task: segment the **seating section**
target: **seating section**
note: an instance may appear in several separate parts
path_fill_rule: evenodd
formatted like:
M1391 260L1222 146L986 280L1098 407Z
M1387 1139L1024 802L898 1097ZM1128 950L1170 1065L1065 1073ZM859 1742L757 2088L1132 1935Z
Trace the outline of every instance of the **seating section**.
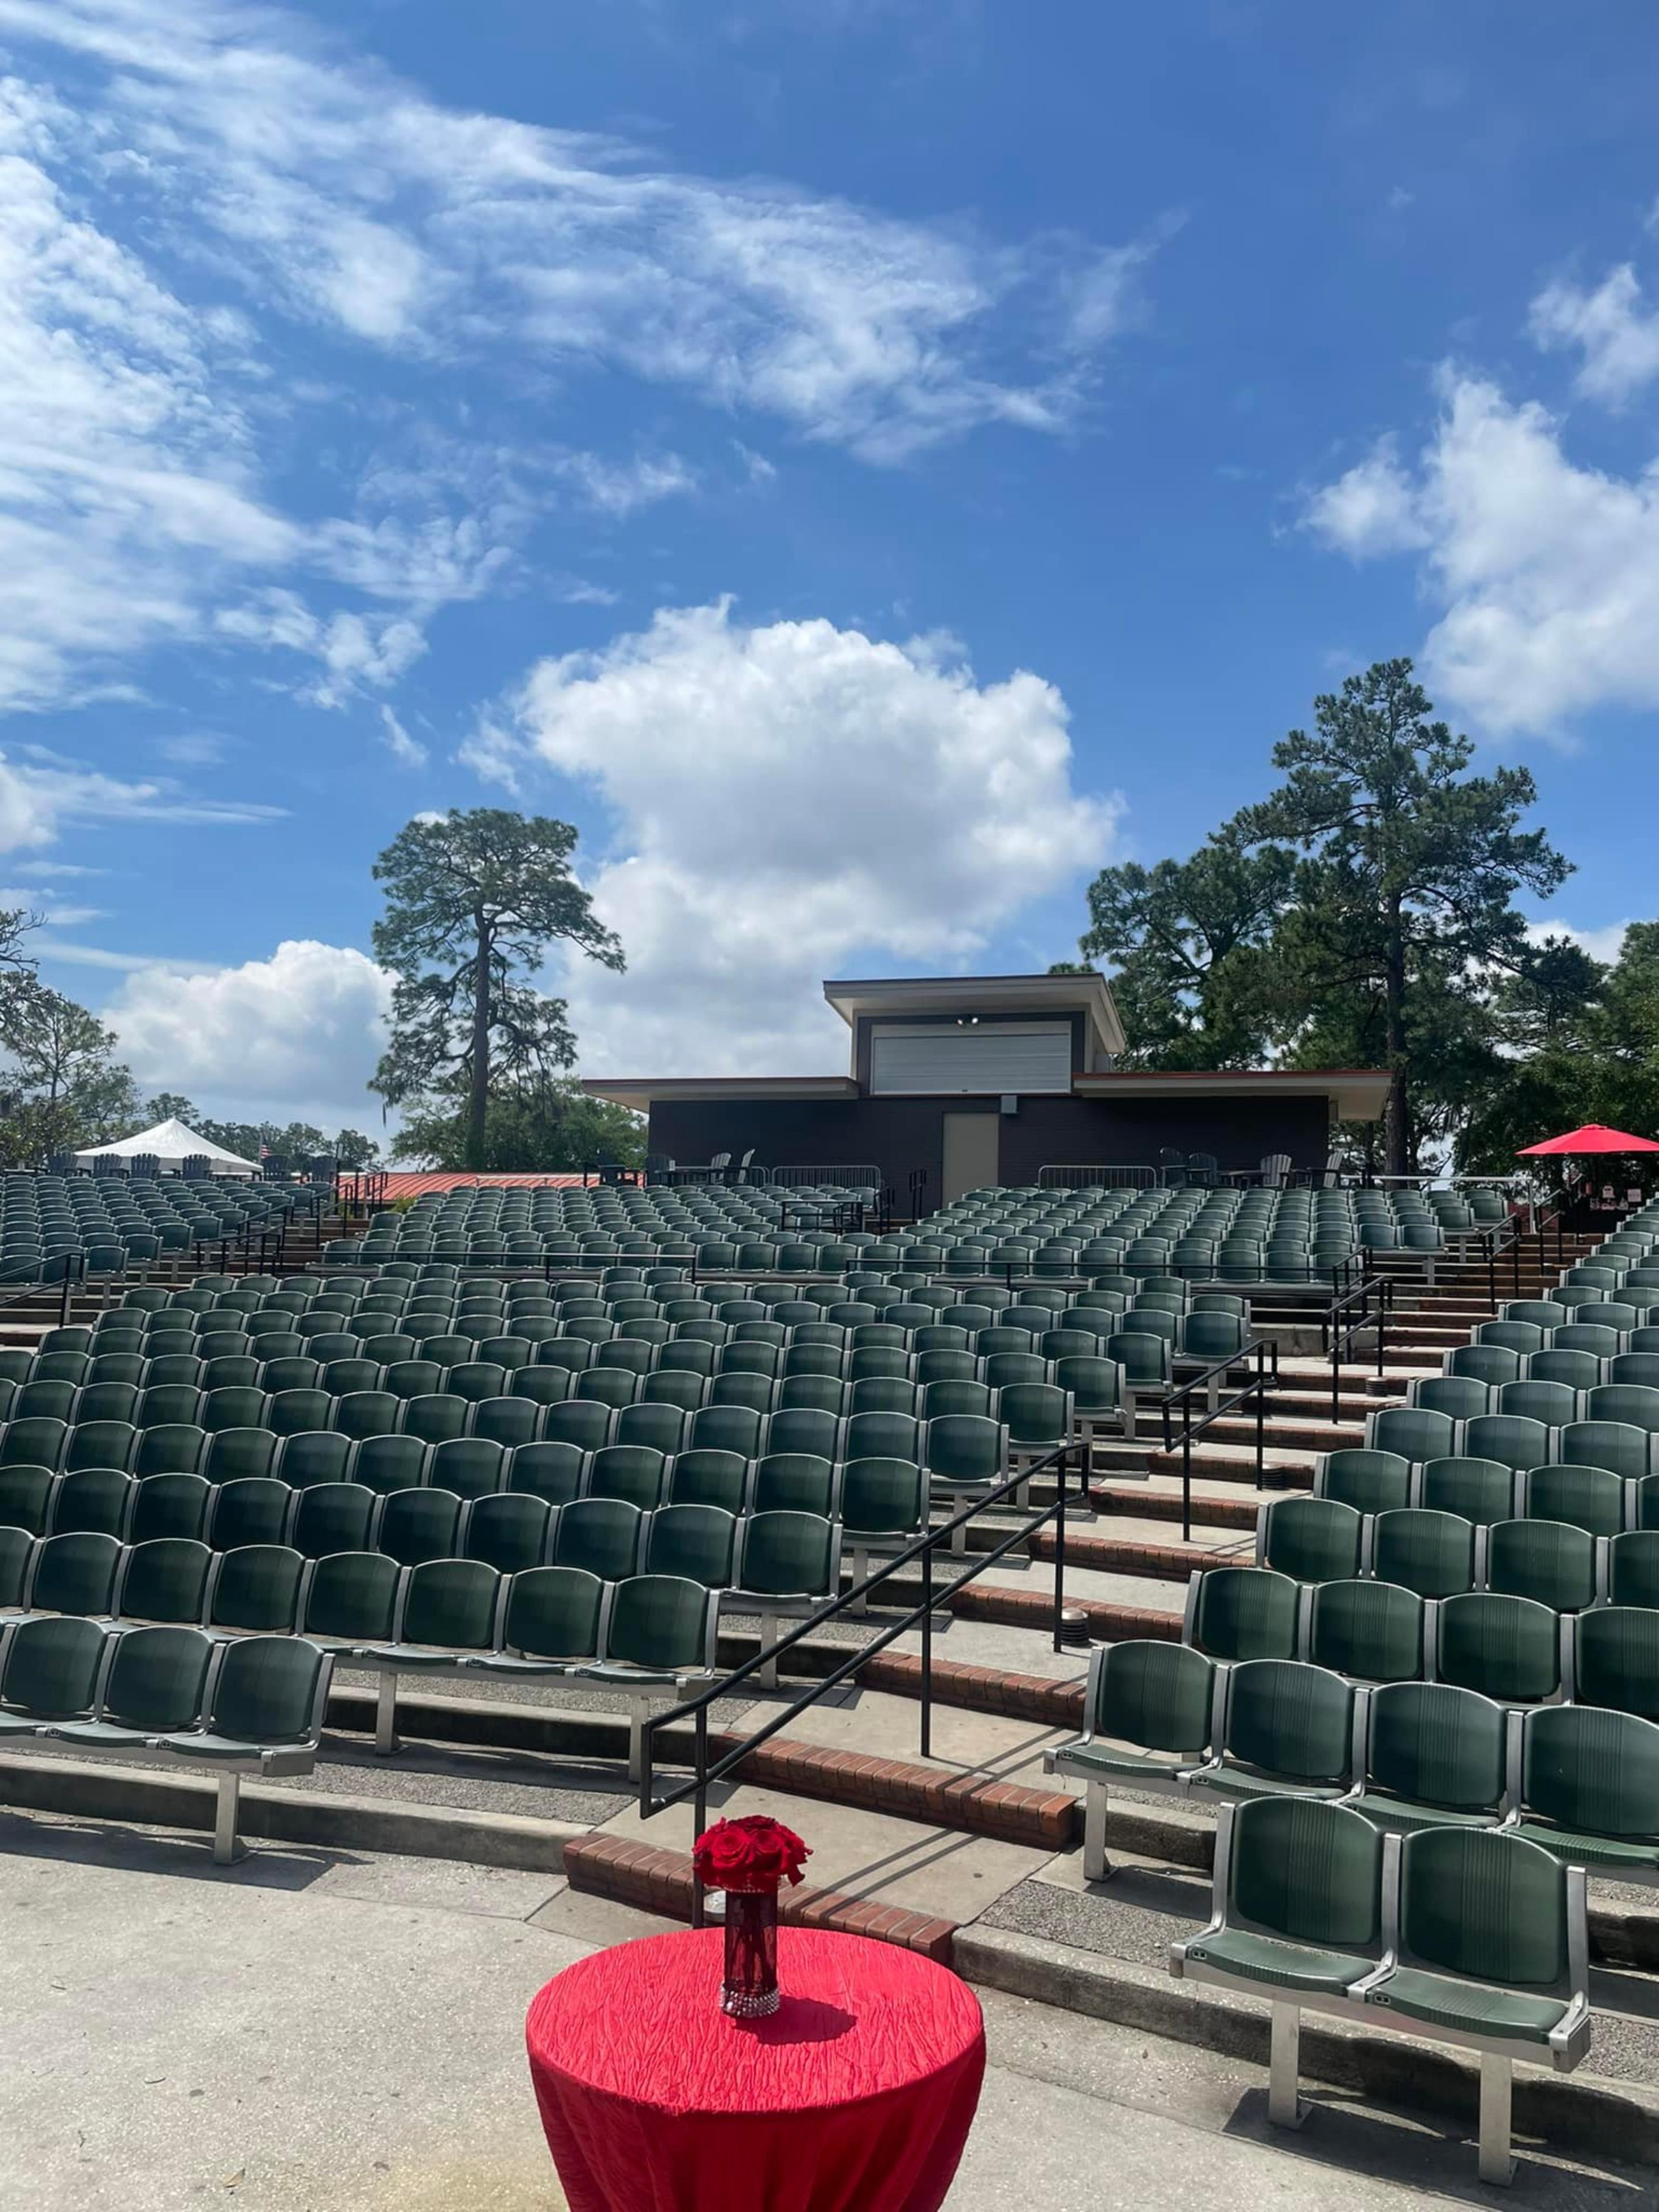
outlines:
M1249 1280L1321 1280L1366 1249L1431 1252L1475 1225L1474 1210L1452 1194L1232 1188L1219 1182L1214 1166L1181 1166L1182 1186L1146 1189L1003 1188L972 1193L897 1236L881 1237L866 1230L833 1234L799 1225L869 1200L868 1189L826 1186L808 1190L710 1183L571 1189L460 1189L423 1196L404 1214L378 1216L363 1243L330 1247L330 1256L356 1261L422 1259L456 1262L593 1267L626 1259L696 1261L701 1273L836 1273L862 1265L970 1277L1086 1278L1104 1272Z
M1343 1806L1297 1796L1224 1808L1218 1830L1212 1922L1200 1933L1171 1946L1172 1973L1271 2002L1269 2118L1279 2125L1297 2125L1298 2030L1304 2008L1474 2050L1481 2065L1480 2176L1501 2184L1511 2179L1510 2067L1516 2057L1570 2072L1588 2055L1590 2036L1584 1873L1512 1831L1443 1826L1383 1838L1368 1819Z
M60 1282L66 1275L112 1276L154 1263L165 1255L189 1253L277 1223L310 1197L302 1186L219 1178L188 1179L174 1176L71 1176L13 1171L0 1177L0 1283Z
M0 1626L0 1742L39 1740L64 1745L81 1755L108 1755L127 1764L153 1760L213 1774L218 1784L213 1854L223 1864L238 1856L236 1829L240 1780L245 1774L275 1777L310 1772L319 1747L334 1656L314 1641L295 1635L217 1638L196 1625L90 1618L67 1607L13 1617Z

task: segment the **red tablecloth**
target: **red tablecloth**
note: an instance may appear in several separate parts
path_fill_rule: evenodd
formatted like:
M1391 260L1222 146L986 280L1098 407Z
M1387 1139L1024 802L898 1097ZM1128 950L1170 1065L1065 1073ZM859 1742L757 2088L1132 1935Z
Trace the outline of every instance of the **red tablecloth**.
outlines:
M544 2130L573 2212L937 2212L953 2179L976 2106L984 2063L984 2036L977 2000L953 1974L917 1954L864 1939L801 1928L779 1930L780 2012L768 2021L738 2023L718 2011L724 1932L717 1928L642 1939L592 1955L556 1976L533 2001L526 2033Z

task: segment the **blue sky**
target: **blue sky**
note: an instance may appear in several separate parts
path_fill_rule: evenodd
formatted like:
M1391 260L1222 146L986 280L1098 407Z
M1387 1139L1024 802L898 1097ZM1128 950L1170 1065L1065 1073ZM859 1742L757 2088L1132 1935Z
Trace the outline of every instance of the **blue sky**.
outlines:
M1604 950L1650 901L1659 631L1659 164L1651 149L1659 38L1647 9L1395 5L1370 20L1307 4L1012 9L987 0L488 0L267 9L194 0L0 0L0 887L45 913L49 975L106 1012L142 1079L238 1111L372 1118L363 1090L387 985L368 956L373 855L416 810L501 802L563 814L582 828L582 872L631 955L626 977L562 969L588 1069L639 1073L830 1069L842 1049L817 989L825 974L1041 967L1073 949L1087 876L1107 859L1184 851L1268 781L1270 744L1349 668L1409 651L1444 709L1490 753L1534 767L1546 821L1579 869L1553 911Z

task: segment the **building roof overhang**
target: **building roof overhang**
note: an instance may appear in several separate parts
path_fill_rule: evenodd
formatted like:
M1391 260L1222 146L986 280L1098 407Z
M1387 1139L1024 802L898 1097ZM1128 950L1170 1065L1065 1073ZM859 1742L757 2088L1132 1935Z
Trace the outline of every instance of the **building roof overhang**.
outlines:
M851 1028L860 1018L902 1018L933 1014L991 1014L1054 1017L1082 1013L1085 1023L1085 1065L1117 1055L1124 1049L1124 1033L1108 980L1098 973L1024 975L932 977L824 981L823 996Z

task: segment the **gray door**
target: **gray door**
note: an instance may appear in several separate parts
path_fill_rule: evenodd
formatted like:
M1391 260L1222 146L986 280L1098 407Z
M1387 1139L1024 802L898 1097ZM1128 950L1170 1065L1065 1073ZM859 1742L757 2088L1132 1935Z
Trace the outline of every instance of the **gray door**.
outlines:
M946 1112L943 1116L943 1203L948 1206L968 1191L999 1183L1000 1116L995 1112Z

